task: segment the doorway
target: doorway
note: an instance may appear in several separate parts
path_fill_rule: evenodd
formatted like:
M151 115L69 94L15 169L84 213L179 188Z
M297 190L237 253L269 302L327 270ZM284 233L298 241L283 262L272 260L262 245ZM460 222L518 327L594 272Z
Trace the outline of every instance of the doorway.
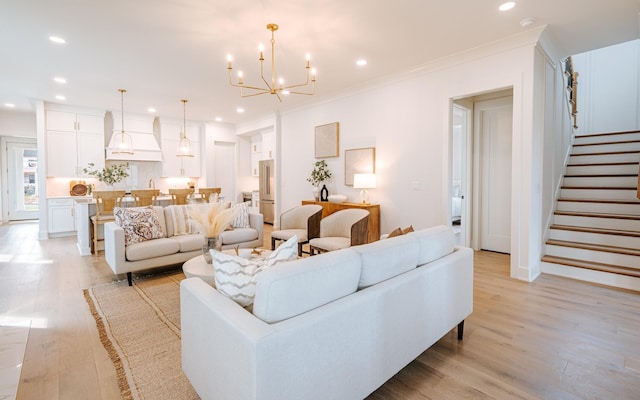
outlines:
M221 191L220 198L224 198L228 201L238 201L234 196L235 192L236 170L236 144L232 142L214 141L214 186L221 187Z
M38 219L38 202L39 192L37 174L37 166L38 162L36 140L34 139L7 139L5 142L5 151L6 169L5 182L7 182L7 213L9 221L33 220Z
M487 250L511 254L511 155L513 116L513 98L511 90L497 92L464 98L455 100L452 106L451 155L451 220L457 242L461 245L471 247L477 250Z

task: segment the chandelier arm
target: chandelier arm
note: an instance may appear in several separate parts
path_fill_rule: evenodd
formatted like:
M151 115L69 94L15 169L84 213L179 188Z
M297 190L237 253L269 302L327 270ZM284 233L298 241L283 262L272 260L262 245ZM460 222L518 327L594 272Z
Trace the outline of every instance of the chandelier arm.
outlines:
M264 94L270 93L270 91L268 91L262 90L261 92L249 94L243 94L241 90L241 92L240 96L242 97L240 98L252 97Z
M270 86L268 82L264 77L263 66L263 62L261 59L260 64L260 72L261 78L265 84L267 88L267 92L265 93L271 93L275 86ZM272 73L273 75L273 71L272 69Z

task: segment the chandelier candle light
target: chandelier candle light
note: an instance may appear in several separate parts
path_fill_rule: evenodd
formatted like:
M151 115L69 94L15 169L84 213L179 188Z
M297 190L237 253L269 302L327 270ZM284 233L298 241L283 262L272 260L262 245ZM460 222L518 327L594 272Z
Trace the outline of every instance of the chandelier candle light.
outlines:
M121 134L115 138L114 143L116 146L116 150L113 151L113 154L134 154L133 151L132 139L129 134L125 133L124 126L124 114L123 97L126 90L124 89L117 89L121 94L121 108L122 112L121 129Z
M194 157L192 150L190 141L186 134L186 104L189 100L183 99L181 101L183 104L183 128L181 134L180 140L178 146L176 157Z
M233 83L232 72L233 68L231 55L227 55L229 80L231 86L239 87L241 97L250 97L265 94L271 94L276 95L280 102L282 102L282 95L290 94L314 95L315 91L316 73L315 68L310 68L310 55L307 53L305 66L306 72L306 81L302 83L290 85L284 85L284 78L279 78L276 83L275 60L275 45L274 32L279 28L277 24L272 23L267 25L267 29L271 32L271 83L264 77L264 49L261 44L259 48L260 77L264 84L263 86L256 86L246 85L243 80L243 75L242 71L238 71L238 75L237 83ZM310 92L296 91L290 89L299 88L310 86ZM252 91L247 94L243 94L243 89L248 89Z

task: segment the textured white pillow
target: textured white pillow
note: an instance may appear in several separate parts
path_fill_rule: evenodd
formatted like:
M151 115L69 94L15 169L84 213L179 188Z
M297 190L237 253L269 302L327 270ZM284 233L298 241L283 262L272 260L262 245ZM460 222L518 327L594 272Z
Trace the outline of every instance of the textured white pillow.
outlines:
M282 262L293 260L297 258L297 250L298 240L297 236L293 236L271 253L268 257L261 259L248 260L237 256L228 254L214 250L210 251L212 255L215 274L216 289L221 293L233 300L244 307L251 305L253 302L255 294L256 276L262 271Z
M248 202L244 202L242 203L238 203L231 206L232 208L236 209L236 216L231 222L230 226L234 228L249 228L250 226L249 221L249 217Z
M181 235L185 235L195 233L199 233L199 231L192 220L189 211L189 207L186 205L171 205L166 207L170 210L170 213L174 230L173 234L174 236Z
M153 239L165 237L161 226L155 210L151 207L137 208L127 208L115 207L113 212L116 224L123 228L125 237L125 246Z

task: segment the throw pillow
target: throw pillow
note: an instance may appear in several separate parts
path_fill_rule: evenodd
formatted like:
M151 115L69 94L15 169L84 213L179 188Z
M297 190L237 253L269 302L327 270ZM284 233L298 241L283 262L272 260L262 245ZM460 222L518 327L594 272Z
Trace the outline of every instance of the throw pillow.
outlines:
M412 225L409 226L409 227L402 229L402 235L404 235L411 232L414 232L414 229Z
M297 236L294 236L280 246L264 259L247 259L215 250L211 250L215 275L216 288L219 292L233 300L243 307L253 304L255 294L256 278L260 272L281 262L297 259L297 247L298 241Z
M113 212L116 224L123 228L125 237L125 246L153 239L165 237L161 226L156 213L152 207L138 208L127 208L115 207Z
M174 232L174 236L181 235L185 235L194 233L198 233L197 227L195 227L193 222L190 220L189 207L185 205L171 205L166 207L169 209L172 220Z
M234 204L230 206L236 210L236 215L231 222L230 226L234 228L249 228L250 226L249 221L249 217L248 202Z
M403 233L403 231L398 227L390 233L388 234L387 238L393 238L391 237L401 236Z

